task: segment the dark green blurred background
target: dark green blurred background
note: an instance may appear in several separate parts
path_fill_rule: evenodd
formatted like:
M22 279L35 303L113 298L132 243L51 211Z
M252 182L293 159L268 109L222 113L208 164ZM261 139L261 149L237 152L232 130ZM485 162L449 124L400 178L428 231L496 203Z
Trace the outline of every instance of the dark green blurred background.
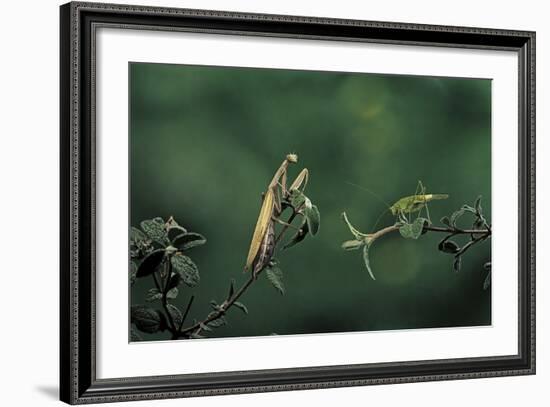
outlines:
M397 233L377 241L371 251L371 265L378 280L372 281L365 269L360 252L344 252L339 245L352 237L339 216L345 210L355 226L367 233L385 207L378 199L345 181L363 185L391 204L400 197L413 194L418 180L422 180L430 193L450 193L450 199L429 205L433 222L482 195L485 213L490 220L491 80L195 66L131 63L130 68L130 92L131 224L137 226L141 220L173 215L180 224L207 237L209 243L188 253L200 268L201 280L189 320L202 318L210 311L209 300L223 300L231 277L242 283L247 277L242 272L264 189L287 153L296 152L300 162L290 170L290 180L305 166L311 171L306 193L321 211L321 233L278 255L284 275L287 294L281 297L263 276L240 298L251 312L246 316L238 309L229 310L228 325L208 334L213 337L334 332L484 325L491 323L491 292L483 289L483 263L490 260L490 241L475 247L464 256L461 273L452 270L452 257L438 252L437 244L442 235L428 234L415 241L404 239ZM139 279L132 291L132 303L143 303L146 290L152 287L150 279ZM183 309L192 290L182 289L175 303ZM378 226L390 225L394 218L387 213ZM167 336L142 334L145 340L159 339Z

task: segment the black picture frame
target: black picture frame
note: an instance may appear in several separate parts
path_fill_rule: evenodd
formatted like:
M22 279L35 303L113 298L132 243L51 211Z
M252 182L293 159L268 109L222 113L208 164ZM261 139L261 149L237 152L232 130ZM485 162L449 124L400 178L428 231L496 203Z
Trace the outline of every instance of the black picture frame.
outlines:
M61 156L60 175L61 189L60 296L60 397L62 401L73 404L305 389L531 374L535 374L535 32L520 31L289 16L73 2L60 7L60 140ZM518 354L506 356L329 366L250 371L104 379L96 379L95 316L95 158L94 41L95 29L101 26L116 26L130 29L167 30L342 41L350 41L514 51L519 55L519 191L519 261L518 265L519 349Z

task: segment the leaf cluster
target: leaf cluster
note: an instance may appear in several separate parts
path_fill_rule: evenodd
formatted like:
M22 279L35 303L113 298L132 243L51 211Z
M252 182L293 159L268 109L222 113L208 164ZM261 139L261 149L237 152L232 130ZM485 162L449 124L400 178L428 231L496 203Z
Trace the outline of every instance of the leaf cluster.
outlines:
M419 216L412 220L400 214L397 221L392 225L373 233L367 234L360 231L353 226L344 212L342 215L344 222L354 237L354 239L343 242L342 247L346 251L362 249L362 256L366 269L373 280L375 279L370 265L369 254L374 241L388 233L398 230L403 238L416 240L428 232L438 232L447 234L438 244L438 250L442 252L453 256L453 268L457 273L461 268L464 254L472 247L490 238L492 233L490 224L484 216L480 196L472 206L466 204L449 216L445 216L441 220L443 227L432 226L429 219ZM491 263L487 262L484 267L488 272L484 285L485 290L490 284L490 273ZM468 236L469 240L462 245L452 238L456 236ZM467 230L460 225L468 217L471 225Z
M178 223L171 217L167 220L158 217L142 221L138 227L131 227L130 234L130 259L129 274L130 284L134 284L137 279L151 278L155 286L148 290L145 300L152 305L132 305L130 312L130 318L133 325L131 332L131 340L141 340L138 331L151 334L168 330L174 335L181 329L188 309L184 312L171 302L177 298L182 286L192 288L198 285L200 281L200 276L198 267L188 255L189 250L205 244L207 240L203 235L189 231ZM161 305L157 308L153 308L154 303Z
M453 271L459 272L462 266L464 254L472 247L488 239L492 235L491 226L484 215L481 203L482 198L480 195L475 201L473 206L465 204L449 216L444 216L440 222L448 228L448 234L438 243L438 250L449 255L453 256ZM484 269L487 270L487 275L483 285L486 290L490 284L490 261L484 265ZM462 244L452 238L456 236L468 236L468 240ZM464 219L469 219L469 229L462 228L461 223L466 223Z

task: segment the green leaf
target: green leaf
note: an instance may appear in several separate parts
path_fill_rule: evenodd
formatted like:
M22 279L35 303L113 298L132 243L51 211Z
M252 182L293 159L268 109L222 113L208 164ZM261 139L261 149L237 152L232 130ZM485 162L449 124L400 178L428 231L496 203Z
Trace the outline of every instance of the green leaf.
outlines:
M373 280L376 280L370 266L369 253L369 245L364 245L363 250L363 259L367 270L370 276Z
M353 250L357 250L361 248L361 247L366 244L362 241L356 240L350 240L343 242L341 246L344 250L350 251Z
M139 305L131 307L131 322L134 323L139 330L146 333L153 333L158 332L161 328L161 314L157 310Z
M473 229L484 229L484 227L485 225L483 220L479 218L477 218L472 225Z
M421 235L424 227L424 223L426 219L421 217L417 217L413 223L406 223L399 228L400 234L405 238L418 239Z
M203 339L206 337L196 333L192 333L190 336L191 339Z
M135 277L139 278L147 276L155 272L156 268L160 265L164 258L165 253L164 249L159 249L152 252L145 257L139 266Z
M173 272L168 286L168 290L170 290L178 286L182 279L179 273Z
M233 305L238 308L242 310L245 314L248 314L248 310L246 306L240 302L235 301Z
M304 215L306 219L309 230L312 236L316 235L318 233L320 226L320 214L318 208L314 205L306 205L304 209Z
M164 222L161 218L156 218L151 220L145 220L140 223L141 227L148 237L154 241L163 245L169 244L168 237Z
M475 214L476 212L475 208L471 206L464 204L466 205L463 205L461 209L466 212L474 213Z
M293 206L295 210L299 209L305 203L307 198L306 197L302 192L296 189L295 189L291 191L290 196L290 202L292 206Z
M213 331L212 330L212 328L211 328L207 325L203 323L200 323L199 326L200 326L202 330L209 332Z
M475 209L476 213L480 214L482 213L482 209L481 204L482 197L480 194L476 200L474 204Z
M150 289L149 289L145 299L147 302L151 302L153 301L162 299L162 293L156 288L152 288Z
M345 212L341 213L342 218L352 234L353 234L357 241L358 240L362 240L369 237L368 235L361 232L354 227L350 222Z
M173 241L173 246L177 247L178 249L183 251L198 246L202 245L206 243L206 238L200 234L196 233L190 233L181 234L176 237Z
M453 228L457 226L457 222L460 217L464 215L465 211L463 208L461 209L456 211L451 215L450 222Z
M441 251L445 253L449 253L453 254L457 253L460 249L460 247L458 244L451 240L444 240L439 243L438 248Z
M307 221L304 221L300 228L292 237L283 247L283 249L286 249L291 247L299 243L304 240L307 235L309 231L309 227Z
M483 284L483 290L487 290L491 284L491 271L489 270Z
M180 254L177 254L171 257L171 263L174 270L179 273L184 283L190 287L194 287L199 283L200 279L198 268L192 260L188 257Z
M445 225L449 227L452 227L449 217L445 216L443 217L442 217L440 221Z
M278 267L274 265L273 266L269 265L266 269L266 275L269 282L278 290L281 295L284 295L285 291L284 285L282 279L283 281L283 274L282 270Z
M168 299L173 299L177 298L179 291L177 287L174 287L167 292L166 297Z
M130 232L130 240L131 244L133 244L137 246L146 242L147 238L143 232L138 229L134 227L131 227Z
M180 326L182 322L183 316L181 312L175 305L171 304L167 304L167 308L170 315L176 326L176 328Z
M136 342L144 340L134 328L133 326L131 327L130 328L130 342Z
M455 257L455 259L453 263L453 268L455 272L459 272L461 268L462 264L462 260L461 256L457 256L459 257Z
M177 225L169 225L167 228L167 235L169 240L171 241L181 234L183 234L187 233L187 229L181 226Z
M135 262L130 260L129 275L131 285L133 285L135 282L138 268Z
M212 328L218 328L227 324L227 323L226 319L222 316L219 317L209 322L208 321L208 326Z

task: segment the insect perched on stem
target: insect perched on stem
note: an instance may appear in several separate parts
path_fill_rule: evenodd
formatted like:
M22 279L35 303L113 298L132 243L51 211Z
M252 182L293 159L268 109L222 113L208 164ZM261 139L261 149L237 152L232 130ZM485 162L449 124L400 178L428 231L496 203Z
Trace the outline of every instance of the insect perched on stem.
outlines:
M441 200L449 198L449 194L427 194L426 189L422 182L419 179L416 190L414 195L406 196L399 199L394 204L390 205L373 192L359 185L347 181L348 184L362 189L371 194L383 203L387 208L380 215L377 219L373 227L374 230L384 214L388 211L398 218L397 221L404 223L411 223L410 215L413 213L418 212L425 208L428 222L431 223L428 206L428 202L435 200Z
M343 242L341 247L345 250L357 250L362 248L363 254L363 259L367 270L372 279L375 279L374 275L370 266L369 253L370 248L377 239L391 232L398 230L403 237L417 240L427 229L425 228L431 224L428 207L428 202L435 200L447 199L450 196L446 194L427 194L426 190L421 181L419 181L414 195L407 196L400 199L392 205L385 203L382 198L366 188L347 182L350 184L360 188L368 192L384 203L387 207L377 219L373 228L374 230L382 217L388 210L397 218L394 224L370 233L362 233L351 224L345 212L342 213L343 220L354 237L354 239ZM418 216L413 220L411 220L411 214L418 211ZM421 216L421 210L426 209L426 218Z
M274 175L263 196L263 200L258 219L255 228L250 246L244 270L247 271L251 270L255 278L270 262L274 253L276 241L274 223L276 222L284 225L287 227L295 227L283 221L279 217L283 210L283 201L288 199L293 190L298 190L303 185L307 184L308 174L308 169L303 169L287 190L286 186L287 180L287 171L289 164L297 163L298 159L297 154L288 154Z
M431 222L427 203L434 200L440 200L449 198L449 194L426 194L426 189L419 179L417 186L417 188L414 195L403 197L388 208L394 216L398 216L402 220L406 220L405 216L415 212L419 212L425 208L428 221ZM410 217L408 220L410 224Z

